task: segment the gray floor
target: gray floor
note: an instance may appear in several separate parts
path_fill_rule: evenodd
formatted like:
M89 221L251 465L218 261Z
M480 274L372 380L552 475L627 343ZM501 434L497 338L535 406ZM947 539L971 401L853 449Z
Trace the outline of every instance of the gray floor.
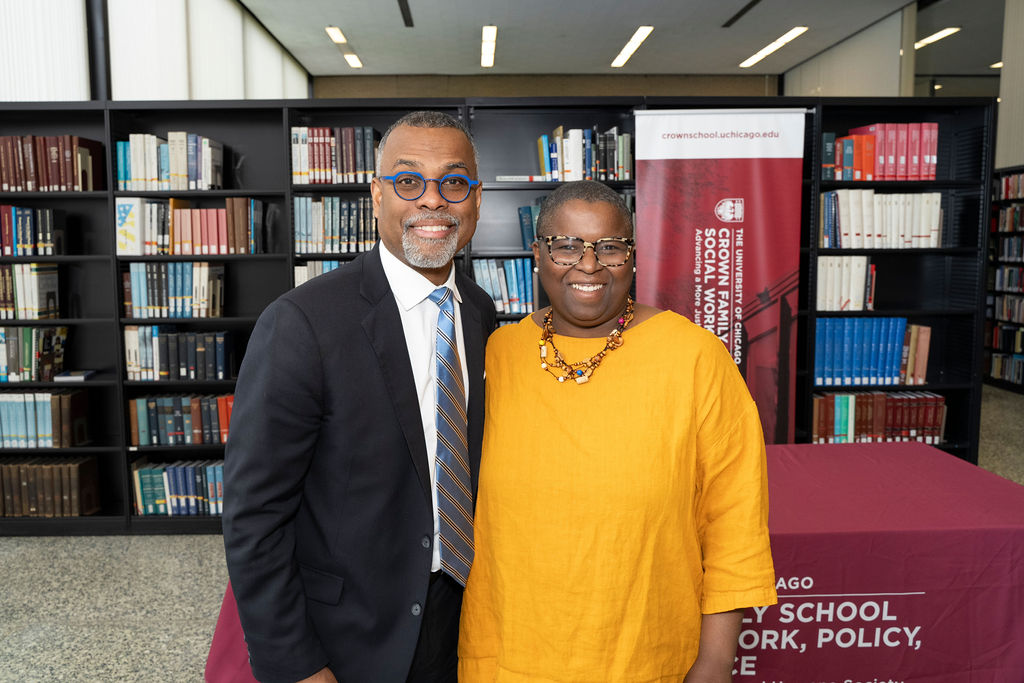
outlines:
M209 645L227 578L220 536L115 536L111 537L0 538L0 681L24 682L75 681L105 683L111 681L201 681ZM980 465L1024 485L1024 396L986 386L983 399Z

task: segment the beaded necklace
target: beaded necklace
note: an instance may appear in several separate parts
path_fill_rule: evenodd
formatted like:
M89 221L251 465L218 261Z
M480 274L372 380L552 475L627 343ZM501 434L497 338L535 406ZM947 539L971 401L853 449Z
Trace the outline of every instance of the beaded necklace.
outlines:
M561 384L571 377L578 384L586 383L609 351L619 348L623 344L622 333L634 318L634 303L631 297L627 297L626 307L622 316L618 319L616 328L608 335L604 348L594 356L578 362L567 363L553 343L554 331L552 321L552 310L548 311L543 319L542 338L538 341L542 369L550 373ZM549 359L548 349L549 345L552 352Z

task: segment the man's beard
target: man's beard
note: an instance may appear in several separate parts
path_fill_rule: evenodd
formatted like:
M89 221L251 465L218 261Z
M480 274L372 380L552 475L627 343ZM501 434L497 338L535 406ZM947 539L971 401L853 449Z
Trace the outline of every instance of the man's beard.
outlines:
M420 268L440 268L450 264L458 248L458 239L461 222L458 218L446 212L424 212L407 218L403 222L402 247L407 261L410 265ZM441 239L421 238L411 232L412 223L434 221L455 226L455 231Z

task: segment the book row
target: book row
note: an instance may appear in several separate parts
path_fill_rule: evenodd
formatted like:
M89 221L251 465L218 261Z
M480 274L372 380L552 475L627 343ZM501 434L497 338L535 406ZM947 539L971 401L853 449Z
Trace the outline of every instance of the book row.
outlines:
M166 395L142 397L128 400L131 446L175 446L226 443L234 398L233 394L219 395Z
M1024 204L1018 204L1007 207L1000 208L998 216L994 226L996 232L1024 232Z
M989 373L991 377L1018 384L1024 384L1024 355L1018 354L992 353L991 356Z
M231 334L226 331L173 331L165 327L145 325L126 325L123 332L127 375L128 381L202 381L231 379L234 374L234 360L231 344Z
M0 327L0 382L46 382L53 381L56 375L63 371L64 356L68 334L68 327Z
M991 302L991 314L987 317L1013 323L1024 324L1024 296L1009 294L1005 295L996 295L987 297Z
M127 271L122 272L123 307L125 318L211 318L222 317L224 313L225 280L225 268L223 264L203 262L132 262Z
M915 441L936 445L943 443L946 413L945 397L931 392L910 391L906 392L850 392L813 394L812 443L849 443Z
M294 250L296 254L350 253L370 251L377 238L376 224L373 217L371 197L361 197L356 200L343 200L338 196L317 198L309 196L295 196L293 200Z
M992 324L988 334L989 342L993 350L1002 351L1016 354L1020 354L1024 353L1024 328L1019 325L1007 324L997 322Z
M1018 262L1024 262L1024 235L995 234L998 239L990 243L992 251L993 257L1003 261Z
M63 242L63 235L66 220L63 210L41 209L0 205L0 251L6 256L52 255L57 253L57 241Z
M527 258L504 259L484 258L474 258L473 263L474 280L489 294L494 302L496 311L500 313L519 314L532 313L535 309L534 285L531 261Z
M130 133L127 140L116 141L116 165L117 189L124 191L183 191L220 189L224 187L223 174L225 152L222 144L204 136L184 131L170 131L163 137L148 133Z
M938 136L938 124L931 122L909 123L879 123L850 129L846 135L839 137L833 132L824 132L822 138L822 180L871 181L905 181L932 180L936 178Z
M1011 173L996 178L996 182L998 187L997 196L999 200L1020 199L1024 198L1024 173Z
M269 224L273 222L274 204L264 211L264 201L253 198L240 197L226 198L225 208L193 208L186 199L146 199L138 197L119 197L116 201L116 249L118 255L196 255L219 254L259 254L267 252Z
M14 135L0 136L0 190L14 192L74 192L104 190L106 184L103 146L100 142L73 135L66 134L50 136L28 135Z
M633 145L632 134L619 131L616 125L601 133L596 125L590 128L573 128L567 129L563 126L556 127L551 134L542 134L537 139L538 163L539 173L535 175L497 175L496 180L500 182L529 182L572 181L584 179L606 181L628 181L633 179Z
M371 126L329 127L317 126L292 126L291 131L291 163L293 184L332 184L369 182L374 175L376 146L380 136Z
M178 461L167 464L152 464L143 459L132 464L132 481L134 514L142 516L159 515L182 516L186 515L199 516L221 515L223 511L223 460Z
M922 325L908 324L905 317L882 318L820 318L816 321L814 374L816 386L862 386L919 385L926 383L931 336L931 327Z
M0 484L2 491L0 502L0 515L7 517L37 517L52 518L86 516L99 512L101 508L99 492L99 466L95 456L64 457L51 456L26 459L0 458Z
M941 193L916 193L878 194L870 189L842 189L823 193L820 201L819 248L875 248L879 249L940 247L943 216L941 205Z
M57 263L16 263L14 264L0 264L0 319L15 320L35 320L59 318L59 277Z
M874 310L874 292L876 276L876 268L869 256L817 256L816 307L818 311L853 311Z
M341 266L341 262L334 260L327 260L325 261L312 261L307 263L294 266L294 282L296 287L318 276L336 269Z
M55 392L0 392L0 430L3 448L67 448L89 444L87 416L88 409L87 394L81 389Z
M1020 293L1024 292L1024 267L1012 266L1007 266L997 266L990 271L993 277L993 288L999 291L1008 292Z

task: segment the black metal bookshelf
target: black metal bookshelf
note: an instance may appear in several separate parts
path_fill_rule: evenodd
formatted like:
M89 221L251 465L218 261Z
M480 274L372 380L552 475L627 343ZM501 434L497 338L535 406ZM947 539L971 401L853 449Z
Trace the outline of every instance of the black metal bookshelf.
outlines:
M818 201L821 191L838 187L870 187L879 191L938 191L944 195L943 247L917 250L840 250L835 254L868 254L878 261L898 265L874 315L900 315L935 325L927 383L922 388L946 396L948 410L945 449L976 463L980 408L985 269L994 103L987 99L912 99L610 97L606 98L481 98L44 103L0 103L0 135L78 135L104 142L107 191L0 193L0 203L64 210L72 234L62 255L47 258L59 266L62 318L58 321L3 320L2 325L67 325L70 329L66 368L98 370L95 379L71 385L89 392L93 446L73 449L3 449L0 457L89 453L100 461L101 513L81 518L0 517L0 535L143 533L216 533L221 525L218 517L136 516L133 511L132 464L142 457L157 463L222 457L223 446L136 447L131 444L127 399L158 393L209 394L232 392L233 380L199 382L127 381L123 332L126 325L171 325L190 330L230 329L235 336L236 369L255 320L266 305L293 286L295 266L327 260L349 261L355 254L294 253L292 207L295 196L314 194L352 199L369 194L369 183L293 184L290 166L291 126L372 126L380 133L404 113L420 109L442 110L467 122L475 137L484 196L476 237L455 263L470 275L476 258L525 258L516 209L552 191L558 184L497 181L498 176L537 174L537 137L559 126L612 128L634 133L634 111L651 108L803 107L807 110L798 356L807 368L813 367L814 343L809 334L819 316L811 296L816 283ZM189 199L194 206L217 206L231 196L255 197L274 208L266 253L257 255L125 256L116 254L113 226L116 199L122 196ZM820 132L885 121L938 121L940 125L938 176L936 181L856 183L820 181ZM187 130L222 142L226 150L225 190L135 193L116 188L116 142L138 132L164 135L170 130ZM201 261L225 264L224 318L123 318L121 274L131 262ZM812 412L813 372L798 373L796 415L797 435L808 435ZM614 190L634 190L634 181L614 181ZM0 258L0 262L44 260L36 257Z

